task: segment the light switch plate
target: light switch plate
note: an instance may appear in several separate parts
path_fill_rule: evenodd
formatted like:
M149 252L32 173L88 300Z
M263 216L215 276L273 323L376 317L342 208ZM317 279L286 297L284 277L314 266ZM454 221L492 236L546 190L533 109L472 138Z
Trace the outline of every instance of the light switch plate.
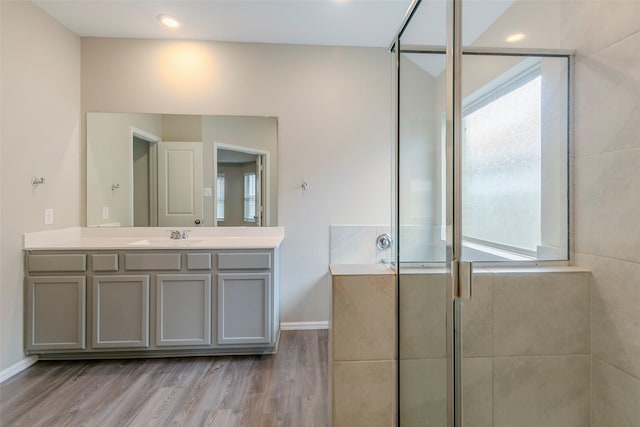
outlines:
M46 225L50 225L54 224L54 210L51 208L46 208L44 211L44 224Z
M210 187L204 187L203 190L203 196L206 197L212 197L212 188Z
M106 205L102 210L102 219L108 219L109 217L109 209Z

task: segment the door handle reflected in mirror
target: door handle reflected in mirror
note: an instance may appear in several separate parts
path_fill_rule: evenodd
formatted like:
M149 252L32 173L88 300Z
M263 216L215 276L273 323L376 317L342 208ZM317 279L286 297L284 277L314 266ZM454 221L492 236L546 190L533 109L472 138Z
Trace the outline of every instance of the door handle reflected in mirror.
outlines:
M195 221L194 221L196 225L200 225L201 223L201 219L197 218L196 217Z

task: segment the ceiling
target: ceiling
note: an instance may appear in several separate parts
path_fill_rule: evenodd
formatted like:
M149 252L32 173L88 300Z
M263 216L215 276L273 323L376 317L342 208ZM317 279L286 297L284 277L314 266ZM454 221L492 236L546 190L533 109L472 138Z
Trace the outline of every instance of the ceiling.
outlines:
M411 0L190 0L168 1L133 0L38 0L34 3L75 33L83 37L104 37L158 39L182 39L318 45L353 46L388 47L398 29ZM163 27L156 18L160 14L169 14L180 20L181 26L173 30Z

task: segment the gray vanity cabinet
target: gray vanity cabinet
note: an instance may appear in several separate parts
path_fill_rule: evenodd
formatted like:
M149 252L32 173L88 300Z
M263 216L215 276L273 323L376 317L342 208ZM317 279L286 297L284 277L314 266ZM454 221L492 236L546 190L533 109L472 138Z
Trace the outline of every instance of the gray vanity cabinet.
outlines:
M161 347L202 346L210 346L211 340L211 274L157 274L156 279L156 346Z
M268 354L276 352L279 334L278 250L273 248L229 249L183 249L45 250L33 250L25 252L25 303L26 307L25 334L26 352L44 359L133 357L229 354Z
M217 328L217 345L222 346L245 345L272 345L278 337L274 327L276 306L273 302L277 296L274 285L275 263L275 255L274 251L255 250L241 252L237 251L222 252L218 253L218 274L217 283L218 287Z
M149 348L149 275L97 275L92 277L91 284L92 313L91 317L92 333L92 347L96 349L113 348Z
M271 312L272 296L272 281L270 272L260 272L256 273L218 273L218 332L217 341L218 345L241 344L271 344L272 316Z
M86 308L85 301L86 285L84 276L40 276L27 278L26 313L26 344L27 350L37 351L48 350L81 350L85 348L85 316Z

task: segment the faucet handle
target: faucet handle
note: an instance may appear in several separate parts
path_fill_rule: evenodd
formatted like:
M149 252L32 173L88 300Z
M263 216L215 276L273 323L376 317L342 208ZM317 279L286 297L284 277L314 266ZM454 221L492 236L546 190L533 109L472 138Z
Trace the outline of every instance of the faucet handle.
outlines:
M182 230L181 235L180 234L181 239L188 239L189 237L189 232L191 232L191 230Z

